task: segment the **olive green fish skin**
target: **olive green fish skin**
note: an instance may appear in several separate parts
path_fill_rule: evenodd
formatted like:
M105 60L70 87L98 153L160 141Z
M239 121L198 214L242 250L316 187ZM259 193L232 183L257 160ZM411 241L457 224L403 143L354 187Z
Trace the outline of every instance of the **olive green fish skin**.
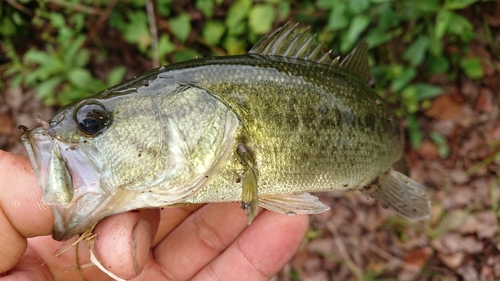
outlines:
M235 147L227 163L212 183L185 200L190 203L233 201L241 201L241 184L242 168L241 161L236 154L236 146L242 141L252 149L257 159L259 176L259 195L338 190L347 190L364 187L389 168L402 155L403 141L398 121L392 111L365 82L355 75L341 68L304 61L272 60L254 55L199 59L153 71L117 89L111 89L101 94L101 99L118 99L119 109L132 116L154 116L159 107L153 105L171 97L170 91L182 91L191 87L202 89L232 110L241 122L241 129L234 142ZM199 104L211 99L206 96L197 103L178 105L183 108L178 113L189 126L195 126L213 114ZM144 134L154 134L161 130L153 120L138 120L139 126L112 138L135 139L142 144ZM138 158L146 154L155 155L162 154L153 146L131 152L127 155L114 151L120 157ZM147 96L154 96L149 104L138 105L136 90L124 95L127 89L135 89ZM124 176L139 168L121 166ZM165 171L151 165L144 170ZM134 180L145 171L139 171ZM214 150L209 145L204 150ZM159 135L150 138L161 139ZM121 173L115 170L115 177ZM133 109L139 107L142 112Z

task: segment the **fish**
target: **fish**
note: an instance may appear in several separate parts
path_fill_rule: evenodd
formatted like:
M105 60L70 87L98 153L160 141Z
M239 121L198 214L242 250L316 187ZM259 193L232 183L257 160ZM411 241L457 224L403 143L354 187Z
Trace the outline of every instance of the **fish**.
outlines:
M403 130L393 110L370 86L371 76L367 57L368 45L362 41L344 58L331 58L307 31L288 24L262 39L245 55L205 57L163 66L90 97L63 107L50 120L41 122L41 126L25 131L21 137L42 190L42 201L52 208L54 216L53 238L61 241L82 233L107 216L141 208L178 207L193 204L224 202L240 202L250 224L257 214L259 207L287 215L321 213L330 209L311 193L320 192L358 190L375 199L407 219L422 220L429 217L430 207L429 196L424 186L392 168L393 164L403 157L404 141Z

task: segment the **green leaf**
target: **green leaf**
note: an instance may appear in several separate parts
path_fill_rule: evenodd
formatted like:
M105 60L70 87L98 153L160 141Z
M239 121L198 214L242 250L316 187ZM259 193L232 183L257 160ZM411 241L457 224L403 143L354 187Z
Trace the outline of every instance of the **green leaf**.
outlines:
M415 87L416 91L415 97L417 101L420 101L433 98L439 96L443 93L443 89L440 87L424 83L417 83L413 85Z
M447 9L463 9L468 7L473 4L477 2L477 0L446 0L444 4L444 8Z
M340 30L346 28L349 24L350 19L347 14L347 8L345 4L340 4L334 7L333 7L329 14L328 18L328 22L326 28L326 30Z
M401 90L409 84L416 76L416 70L412 68L403 68L398 74L394 75L395 79L392 81L391 86L392 91L397 92L401 91Z
M134 43L138 45L139 50L143 53L147 51L147 47L151 44L151 39L148 26L148 20L145 12L141 11L137 11L130 14L129 17L129 21L123 30L123 35L125 40L129 43Z
M468 42L473 39L474 35L473 29L473 25L470 23L468 19L462 16L455 13L453 13L449 22L453 23L448 26L448 31L452 34L458 35L464 42Z
M199 54L199 53L194 50L189 49L185 49L178 52L174 55L174 60L175 62L179 62L193 59L200 55Z
M66 76L69 82L76 87L82 89L87 89L92 86L91 85L94 79L88 70L81 68L72 68L66 75Z
M408 62L413 66L419 66L423 61L428 48L429 43L429 39L425 35L421 35L407 48L403 55L403 59Z
M378 24L376 28L376 29L380 29L382 31L386 31L389 33L388 29L399 26L399 23L401 19L396 13L390 5L383 5L379 15L378 18Z
M33 48L32 48L27 51L23 57L23 62L26 64L31 63L35 63L39 65L47 65L54 64L57 59L56 57L49 54L47 52L39 51Z
M81 99L87 97L93 93L91 93L82 89L73 87L72 85L68 83L63 86L63 88L60 93L57 97L58 98L57 102L62 105L64 105ZM54 101L51 101L51 103L55 103L55 99ZM46 99L44 103L48 103ZM54 99L53 97L52 100Z
M74 41L71 42L69 46L62 55L63 62L67 65L72 65L74 60L76 59L76 55L81 48L87 37L82 34L81 34L75 38ZM88 62L86 60L82 66L84 65Z
M110 87L120 83L123 81L126 71L126 67L122 66L117 66L119 67L115 67L108 75L107 80L107 86Z
M438 56L430 55L430 56L426 62L427 69L427 73L428 75L439 74L443 74L449 71L450 65L449 61L444 57L442 56Z
M420 129L420 126L417 119L416 118L413 114L408 114L406 120L407 120L409 136L412 146L415 150L416 149L421 146L420 145L422 141L423 137L422 133Z
M436 39L441 39L444 35L447 29L451 19L453 13L447 10L443 9L441 9L438 13L436 17L435 34Z
M225 24L228 29L228 33L231 35L242 35L245 31L245 25L244 21L249 13L252 5L252 0L237 0L229 9L225 20Z
M159 14L164 18L168 17L170 14L171 0L156 0L156 4L155 7L158 13Z
M349 0L351 1L347 1L349 6L349 10L354 14L359 14L365 11L369 8L370 2L369 0Z
M265 34L269 32L272 26L275 16L275 12L274 8L268 5L255 5L251 10L249 16L249 25L254 34Z
M214 4L213 0L196 0L195 4L196 8L202 12L206 18L211 18L213 15L213 8Z
M202 33L205 40L208 44L213 45L218 45L225 31L225 27L223 23L220 22L215 20L212 20L207 22L204 28Z
M90 50L86 49L87 48L83 48L79 50L78 50L77 54L72 58L73 60L71 66L74 67L82 67L86 66L90 59L91 55Z
M115 28L123 33L128 23L126 21L122 13L117 10L119 9L113 9L107 21L111 27Z
M329 0L318 0L317 2L316 0L316 5L318 8L328 10L332 8L335 8L335 1Z
M191 31L191 27L190 16L187 14L182 14L170 20L170 27L171 31L181 42L185 43Z
M286 19L289 15L291 11L291 3L287 2L280 2L278 5L278 12L279 20L282 21Z
M16 88L21 86L23 80L23 76L20 74L16 74L18 75L13 76L11 82L11 88Z
M425 13L431 13L436 12L439 10L440 6L440 2L435 0L420 0L416 1L411 1L418 10Z
M393 39L394 36L392 32L389 32L384 30L378 29L376 29L371 31L365 39L371 48L384 44Z
M354 17L354 18L351 22L346 34L343 36L343 39L341 43L341 52L345 53L346 52L351 49L357 42L360 38L359 38L362 32L367 28L370 23L370 19L367 16L363 15L358 15Z
M484 73L481 64L480 59L476 58L462 58L460 61L460 65L461 67L464 71L467 76L472 79L479 79L483 77Z
M52 77L42 82L36 86L37 93L37 97L41 99L44 99L50 96L54 96L56 95L55 88L62 82L63 78L61 77Z
M85 22L86 19L84 14L82 13L74 13L69 19L69 21L72 25L73 23L73 29L76 31L80 32L84 26Z
M429 40L429 48L428 46L429 53L437 57L438 56L442 56L443 50L443 40L435 38L436 37L430 37Z
M166 60L165 56L171 53L176 50L176 46L172 43L168 35L169 34L162 34L159 39L158 46L158 55L162 64L166 64Z
M66 25L66 23L64 17L62 13L51 12L50 14L49 12L49 17L51 25L57 28L65 27Z
M437 132L431 132L429 135L430 139L437 145L438 151L438 155L443 159L448 157L450 152L447 139L446 137L442 135Z
M17 29L13 22L12 22L10 18L4 16L0 18L0 26L2 26L2 28L0 30L0 34L2 34L4 36L9 37L16 34L17 33Z
M235 55L242 54L246 53L246 41L238 39L238 38L233 36L229 36L227 37L226 37L223 43L223 45L225 49L229 55Z

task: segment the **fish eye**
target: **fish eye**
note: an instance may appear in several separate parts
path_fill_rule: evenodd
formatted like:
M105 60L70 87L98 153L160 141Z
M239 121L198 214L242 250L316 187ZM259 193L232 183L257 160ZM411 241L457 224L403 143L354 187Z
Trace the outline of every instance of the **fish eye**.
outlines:
M79 129L87 136L93 136L104 131L109 124L110 120L109 114L104 106L100 103L96 101L87 101L78 106L74 114L74 119L77 124Z

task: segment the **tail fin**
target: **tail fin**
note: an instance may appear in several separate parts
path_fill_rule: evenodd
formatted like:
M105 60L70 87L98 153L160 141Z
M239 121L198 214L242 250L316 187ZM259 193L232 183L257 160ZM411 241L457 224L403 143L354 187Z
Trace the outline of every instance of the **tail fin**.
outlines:
M430 200L424 186L408 177L394 170L391 170L379 178L378 186L374 186L367 192L374 198L382 202L398 214L409 219L422 220L430 217Z

